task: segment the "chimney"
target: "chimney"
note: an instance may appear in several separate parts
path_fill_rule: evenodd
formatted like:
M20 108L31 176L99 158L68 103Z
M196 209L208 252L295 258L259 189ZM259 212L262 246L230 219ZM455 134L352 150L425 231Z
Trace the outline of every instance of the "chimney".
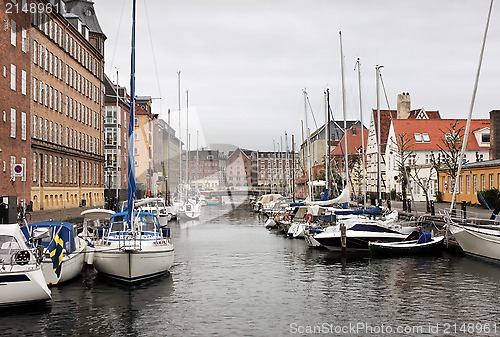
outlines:
M492 160L496 159L500 159L500 144L498 144L500 141L500 110L491 110L490 113L490 142L489 159Z
M409 93L405 93L403 92L402 94L398 94L397 99L397 119L408 119L410 115L411 104L410 99L410 95Z

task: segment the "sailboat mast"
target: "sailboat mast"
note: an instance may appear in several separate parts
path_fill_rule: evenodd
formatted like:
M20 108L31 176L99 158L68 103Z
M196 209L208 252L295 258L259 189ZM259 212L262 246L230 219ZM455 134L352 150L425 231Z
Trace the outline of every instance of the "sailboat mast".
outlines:
M186 140L187 144L186 153L186 165L185 180L186 188L188 188L189 180L189 153L190 149L189 138L189 92L190 91L186 90Z
M307 180L309 197L312 202L313 198L312 189L311 172L311 168L310 147L310 134L307 119L308 121L307 114L307 93L306 89L303 89L304 99L305 120L306 144L306 154Z
M177 71L178 79L178 103L179 125L178 133L179 141L179 192L179 196L183 195L182 194L183 189L182 178L182 151L181 130L181 71Z
M342 44L342 37L341 32L339 32L340 42L341 65L341 74L342 96L342 106L344 122L344 138L345 154L344 158L345 172L345 186L348 186L349 180L348 156L349 155L348 151L347 142L347 127L346 104L344 76L344 60Z
M329 92L329 88L327 88L325 92L325 121L326 125L325 130L325 140L326 144L325 149L325 185L329 196L330 192L330 173L329 175L330 170L329 166L330 162L330 133L331 135L330 127L330 115L329 111L330 107L329 97L330 93Z
M133 215L134 201L136 198L136 184L135 175L134 154L134 138L135 112L135 38L136 16L136 0L133 0L133 9L131 47L131 63L130 86L131 93L130 96L130 113L128 133L129 152L128 153L128 194L127 207L128 217L127 222L129 229L132 227L132 219Z
M366 208L366 170L365 147L364 130L363 115L362 106L361 83L361 65L360 60L358 57L356 64L357 69L358 73L358 89L360 117L361 127L361 133L362 145L361 147L362 151L361 156L362 154L362 172L363 180L362 178L363 184L362 182L363 190L363 207Z
M469 135L472 116L476 96L477 92L478 84L484 53L485 46L488 32L492 9L493 4L493 0L491 0L485 29L483 37L482 45L479 60L472 97L470 105L468 117L460 154L459 159L457 173L454 184L453 189L452 200L450 206L450 214L454 208L455 200L456 200L457 186L459 179L460 174L462 167L464 154L466 149Z
M115 170L115 198L116 202L115 209L118 207L119 197L119 190L121 183L121 179L119 179L119 168L120 164L119 147L120 132L119 125L118 120L119 122L119 84L118 79L119 73L117 69L116 74L116 117L115 115L116 120L115 122L116 128L115 133L116 131L116 138L115 157L115 161L116 165Z
M381 127L380 122L381 124L380 107L380 98L379 91L380 83L379 85L380 79L380 69L384 66L376 65L376 94L377 116L377 186L378 200L379 206L381 203L381 151Z

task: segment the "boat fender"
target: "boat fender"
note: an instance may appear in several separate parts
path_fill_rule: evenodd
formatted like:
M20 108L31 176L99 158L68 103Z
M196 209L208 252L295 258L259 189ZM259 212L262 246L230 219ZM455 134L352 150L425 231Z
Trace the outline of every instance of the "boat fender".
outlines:
M290 215L289 214L285 214L283 217L283 220L288 221L290 220Z
M308 213L304 216L306 217L304 218L306 222L312 222L314 220L314 216L310 213Z
M22 250L15 253L15 260L16 264L21 265L27 265L30 259L30 255L29 251L25 250Z

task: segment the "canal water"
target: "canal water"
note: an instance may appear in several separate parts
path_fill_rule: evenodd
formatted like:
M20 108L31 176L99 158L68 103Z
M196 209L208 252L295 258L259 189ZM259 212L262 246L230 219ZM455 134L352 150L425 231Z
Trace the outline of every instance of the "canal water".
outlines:
M15 336L302 336L500 336L500 266L479 260L451 255L433 257L380 259L364 254L342 256L338 253L309 249L303 240L290 240L264 229L264 219L253 213L248 205L205 206L202 220L171 224L176 256L170 275L148 283L130 287L102 279L89 268L75 281L52 289L53 298L47 306L2 310L0 320L0 335Z

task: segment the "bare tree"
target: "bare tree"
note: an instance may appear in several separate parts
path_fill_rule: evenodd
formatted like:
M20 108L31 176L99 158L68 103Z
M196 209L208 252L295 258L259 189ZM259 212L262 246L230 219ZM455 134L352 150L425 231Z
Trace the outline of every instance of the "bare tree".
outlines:
M414 151L410 147L410 139L406 137L406 133L402 133L396 136L396 143L398 154L395 159L399 174L398 173L398 178L400 182L402 191L403 207L403 211L407 211L407 191L409 180L410 168L407 164L410 160L415 158Z
M430 198L429 193L432 182L433 170L433 166L431 165L428 176L422 178L421 171L422 166L414 165L413 167L413 171L410 169L408 172L411 178L422 190L426 200L426 206L427 212L431 212L430 205Z
M443 134L441 139L442 145L438 143L439 155L437 160L431 155L432 164L436 169L449 175L451 183L450 191L453 192L457 174L464 132L464 128L458 126L458 121L453 121L447 130L440 130Z

